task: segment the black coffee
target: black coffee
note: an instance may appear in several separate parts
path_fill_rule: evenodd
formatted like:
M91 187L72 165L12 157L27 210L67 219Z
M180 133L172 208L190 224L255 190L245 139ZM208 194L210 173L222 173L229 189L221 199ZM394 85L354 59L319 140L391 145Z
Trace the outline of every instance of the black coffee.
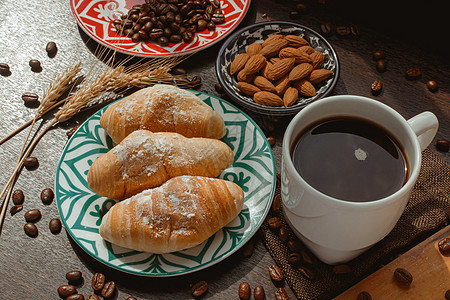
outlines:
M404 185L408 176L407 163L402 150L394 139L385 131L376 125L361 119L343 117L324 120L312 125L300 133L296 139L291 150L294 165L297 171L307 183L322 193L341 200L356 202L365 202L381 199L397 191Z

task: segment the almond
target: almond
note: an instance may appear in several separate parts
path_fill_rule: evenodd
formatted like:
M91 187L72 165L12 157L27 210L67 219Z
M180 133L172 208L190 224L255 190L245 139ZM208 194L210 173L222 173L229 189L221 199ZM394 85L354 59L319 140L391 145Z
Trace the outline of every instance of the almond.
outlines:
M237 78L238 82L245 82L249 83L253 81L254 77L254 74L246 74L244 69L237 74Z
M244 73L248 75L253 74L257 72L262 69L265 65L266 64L266 60L264 56L260 54L255 54L248 59L243 69Z
M295 58L295 62L296 64L303 63L307 63L311 62L311 56L306 53L296 48L291 47L287 47L280 50L279 55L280 58L286 58L291 57Z
M323 54L320 52L313 52L311 55L310 53L311 63L314 69L321 68L324 62L324 54Z
M305 79L303 79L294 82L294 87L298 90L300 94L305 96L308 97L312 97L316 95L316 92L314 87L310 82Z
M266 74L267 79L272 80L278 80L291 71L295 63L295 58L290 57L292 58L285 58L278 61L272 64L272 66L267 70Z
M273 64L269 61L267 61L265 66L262 71L263 72L261 72L264 77L268 78L267 75L268 70L269 70L272 65Z
M264 47L268 44L272 42L274 40L280 39L284 39L285 37L284 35L280 34L276 34L274 35L273 35L264 40L263 44L262 42L262 47Z
M315 50L310 46L302 46L298 48L299 50L304 52L308 54L308 55L312 54Z
M277 95L273 93L265 91L261 91L254 94L253 98L255 102L263 105L272 106L281 106L284 104L282 99Z
M262 48L261 44L255 42L251 44L247 47L246 52L249 56L251 56L255 54L258 54L259 52Z
M286 107L290 106L296 102L298 98L298 93L299 93L297 89L293 87L289 87L284 94L283 98L284 106L286 106Z
M274 63L280 60L280 58L278 57L273 57L268 60L272 63Z
M271 93L276 93L277 91L274 85L266 78L262 76L256 76L253 82L255 86L264 91L273 92Z
M240 53L242 54L237 55L233 61L230 66L230 74L232 75L236 74L244 67L250 56L249 55L245 53Z
M275 83L275 87L279 96L282 96L290 85L291 83L290 79L289 81L289 76L287 73L286 75L277 81Z
M288 45L288 41L284 39L275 39L270 42L264 46L263 47L260 51L259 53L267 58L277 56L281 49L287 46Z
M307 63L301 63L293 68L289 74L289 80L293 81L302 79L309 75L312 72L313 68L311 64Z
M243 93L248 96L253 97L253 96L256 92L260 92L261 90L257 87L249 83L243 82L238 82L237 84L237 88Z
M294 35L286 35L285 38L289 43L289 46L295 47L297 48L302 46L309 45L308 41L298 36Z
M323 69L317 69L312 71L308 78L309 80L312 84L316 84L321 82L326 79L330 77L333 73L331 70Z

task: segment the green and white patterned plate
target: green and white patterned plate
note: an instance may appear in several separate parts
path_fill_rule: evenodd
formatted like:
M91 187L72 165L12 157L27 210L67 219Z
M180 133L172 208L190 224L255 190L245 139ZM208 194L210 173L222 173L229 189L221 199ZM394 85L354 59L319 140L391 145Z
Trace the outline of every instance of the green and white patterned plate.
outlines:
M55 192L59 213L66 229L70 235L81 248L93 257L106 265L124 272L138 275L156 277L181 275L205 268L221 261L236 251L249 240L258 229L269 211L275 188L276 176L274 160L271 148L261 130L246 114L222 99L203 93L192 91L224 118L227 131L226 135L222 140L230 146L235 156L234 163L229 168L225 169L219 177L237 183L244 191L245 197L243 210L235 219L203 243L195 247L163 255L140 252L117 246L103 240L98 232L101 218L116 201L97 195L89 189L87 182L87 174L90 167L97 158L111 149L114 143L99 124L100 118L106 107L100 110L83 123L68 142L57 167L55 187Z

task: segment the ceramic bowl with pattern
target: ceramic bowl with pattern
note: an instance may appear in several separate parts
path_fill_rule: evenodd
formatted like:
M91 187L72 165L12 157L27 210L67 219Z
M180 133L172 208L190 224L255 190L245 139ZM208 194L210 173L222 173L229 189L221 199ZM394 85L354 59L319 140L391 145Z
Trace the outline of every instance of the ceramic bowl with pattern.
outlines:
M339 63L337 55L330 43L318 33L309 28L299 24L289 22L275 21L270 21L251 25L236 32L225 41L219 52L216 62L216 74L227 95L244 108L253 112L265 115L278 116L285 116L295 114L308 104L329 95L335 86L339 77ZM291 35L296 35L308 41L311 47L316 51L324 54L324 62L321 68L331 70L334 74L319 84L315 85L316 91L316 95L312 97L307 97L299 95L298 100L292 105L287 107L281 106L269 106L256 103L252 98L242 93L237 87L237 81L236 76L230 76L230 66L236 56L245 52L249 45L256 42L260 44L269 37L276 34Z

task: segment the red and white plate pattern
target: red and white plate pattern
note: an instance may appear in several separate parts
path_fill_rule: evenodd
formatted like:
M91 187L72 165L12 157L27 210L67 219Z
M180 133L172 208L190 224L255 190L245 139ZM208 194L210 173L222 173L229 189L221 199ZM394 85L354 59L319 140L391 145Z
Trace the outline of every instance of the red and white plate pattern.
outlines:
M216 26L216 31L210 31L207 29L201 32L197 32L191 42L187 43L170 44L164 47L150 41L137 43L132 42L130 38L118 35L111 22L129 11L133 5L145 3L145 0L70 0L71 8L76 19L81 28L92 38L101 44L119 52L126 54L144 57L164 57L190 54L204 49L216 43L225 37L235 29L244 17L250 5L250 0L220 0L221 8L224 12L226 22Z

